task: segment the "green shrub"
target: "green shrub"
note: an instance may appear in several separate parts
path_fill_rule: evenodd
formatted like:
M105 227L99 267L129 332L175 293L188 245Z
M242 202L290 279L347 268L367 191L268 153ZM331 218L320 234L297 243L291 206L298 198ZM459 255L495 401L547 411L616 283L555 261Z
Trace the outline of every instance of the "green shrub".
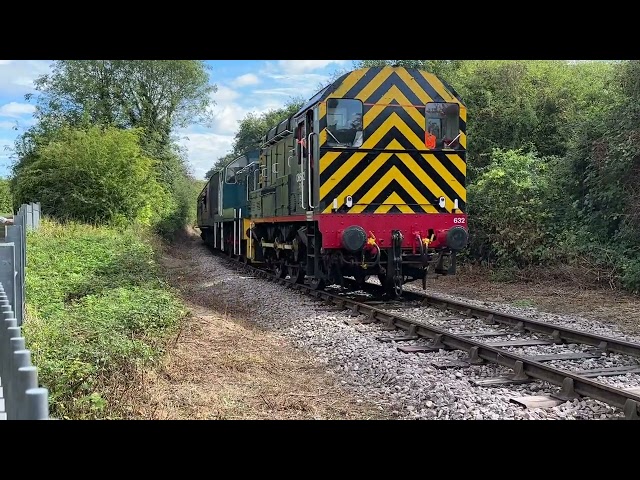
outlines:
M13 204L10 189L10 184L8 180L0 178L0 215L13 213Z
M471 243L471 252L474 257L488 262L521 267L539 263L549 243L547 222L550 217L547 201L548 193L548 184L545 172L546 162L534 153L524 153L520 150L504 151L497 149L493 152L491 163L479 177L476 183L468 187L469 205L469 223Z
M140 131L111 128L90 127L86 129L62 128L52 141L38 149L35 158L16 171L14 182L15 188L14 195L19 203L40 202L43 213L59 219L68 219L101 223L113 221L123 223L140 222L151 225L165 209L163 199L166 194L155 178L155 161L143 155L139 143Z

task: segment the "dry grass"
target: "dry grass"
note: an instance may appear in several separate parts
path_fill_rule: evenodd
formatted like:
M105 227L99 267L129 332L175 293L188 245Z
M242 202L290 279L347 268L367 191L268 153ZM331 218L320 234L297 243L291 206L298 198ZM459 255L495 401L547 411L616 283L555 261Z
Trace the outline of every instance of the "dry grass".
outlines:
M280 336L258 329L245 319L254 311L248 304L224 295L214 295L210 279L198 273L197 264L202 261L199 238L183 237L176 248L166 250L162 261L171 284L180 291L191 312L178 336L174 340L161 368L145 373L142 383L144 394L131 406L136 418L153 419L381 419L388 416L377 407L362 401L341 388L336 379L314 364L312 358L286 343Z

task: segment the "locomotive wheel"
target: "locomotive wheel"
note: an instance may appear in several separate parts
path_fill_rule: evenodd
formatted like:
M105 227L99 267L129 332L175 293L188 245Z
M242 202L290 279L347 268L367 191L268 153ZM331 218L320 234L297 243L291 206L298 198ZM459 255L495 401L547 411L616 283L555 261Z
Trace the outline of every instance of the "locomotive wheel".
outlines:
M310 285L311 289L316 290L320 290L324 289L325 285L325 281L324 279L320 279L316 277L312 277L310 281Z
M302 283L304 282L305 274L303 269L299 266L288 266L287 268L288 274L291 278L289 280L293 283Z
M274 264L273 270L276 276L276 277L280 279L285 278L286 274L285 273L286 271L282 262L281 261Z

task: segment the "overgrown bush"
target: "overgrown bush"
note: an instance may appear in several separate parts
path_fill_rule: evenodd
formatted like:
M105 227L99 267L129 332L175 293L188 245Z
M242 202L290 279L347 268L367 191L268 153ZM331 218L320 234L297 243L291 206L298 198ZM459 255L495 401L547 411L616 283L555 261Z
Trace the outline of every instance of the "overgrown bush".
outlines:
M167 193L156 180L153 160L142 153L139 144L140 131L111 128L90 127L86 129L62 128L50 143L38 149L34 159L16 172L14 180L14 195L18 203L40 202L43 213L59 219L99 223L115 221L127 223L139 221L145 224L153 224L165 209L163 200Z
M480 176L475 184L470 185L468 189L469 203L469 223L471 242L470 247L473 257L489 263L496 263L501 265L522 267L537 264L544 258L545 250L551 243L548 234L549 207L548 202L548 178L545 172L548 160L540 158L533 152L523 152L519 150L503 150L495 149L490 164Z

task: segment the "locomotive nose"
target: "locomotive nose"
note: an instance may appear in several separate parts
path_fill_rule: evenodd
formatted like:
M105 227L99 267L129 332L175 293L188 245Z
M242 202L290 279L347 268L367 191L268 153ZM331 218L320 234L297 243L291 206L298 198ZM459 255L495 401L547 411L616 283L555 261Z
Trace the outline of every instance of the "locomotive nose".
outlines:
M355 253L361 250L364 246L366 242L367 238L365 230L362 227L354 225L346 228L342 233L341 238L343 247L352 253Z
M446 243L449 248L453 250L460 250L466 246L468 242L468 232L462 227L457 226L448 230L446 238Z

